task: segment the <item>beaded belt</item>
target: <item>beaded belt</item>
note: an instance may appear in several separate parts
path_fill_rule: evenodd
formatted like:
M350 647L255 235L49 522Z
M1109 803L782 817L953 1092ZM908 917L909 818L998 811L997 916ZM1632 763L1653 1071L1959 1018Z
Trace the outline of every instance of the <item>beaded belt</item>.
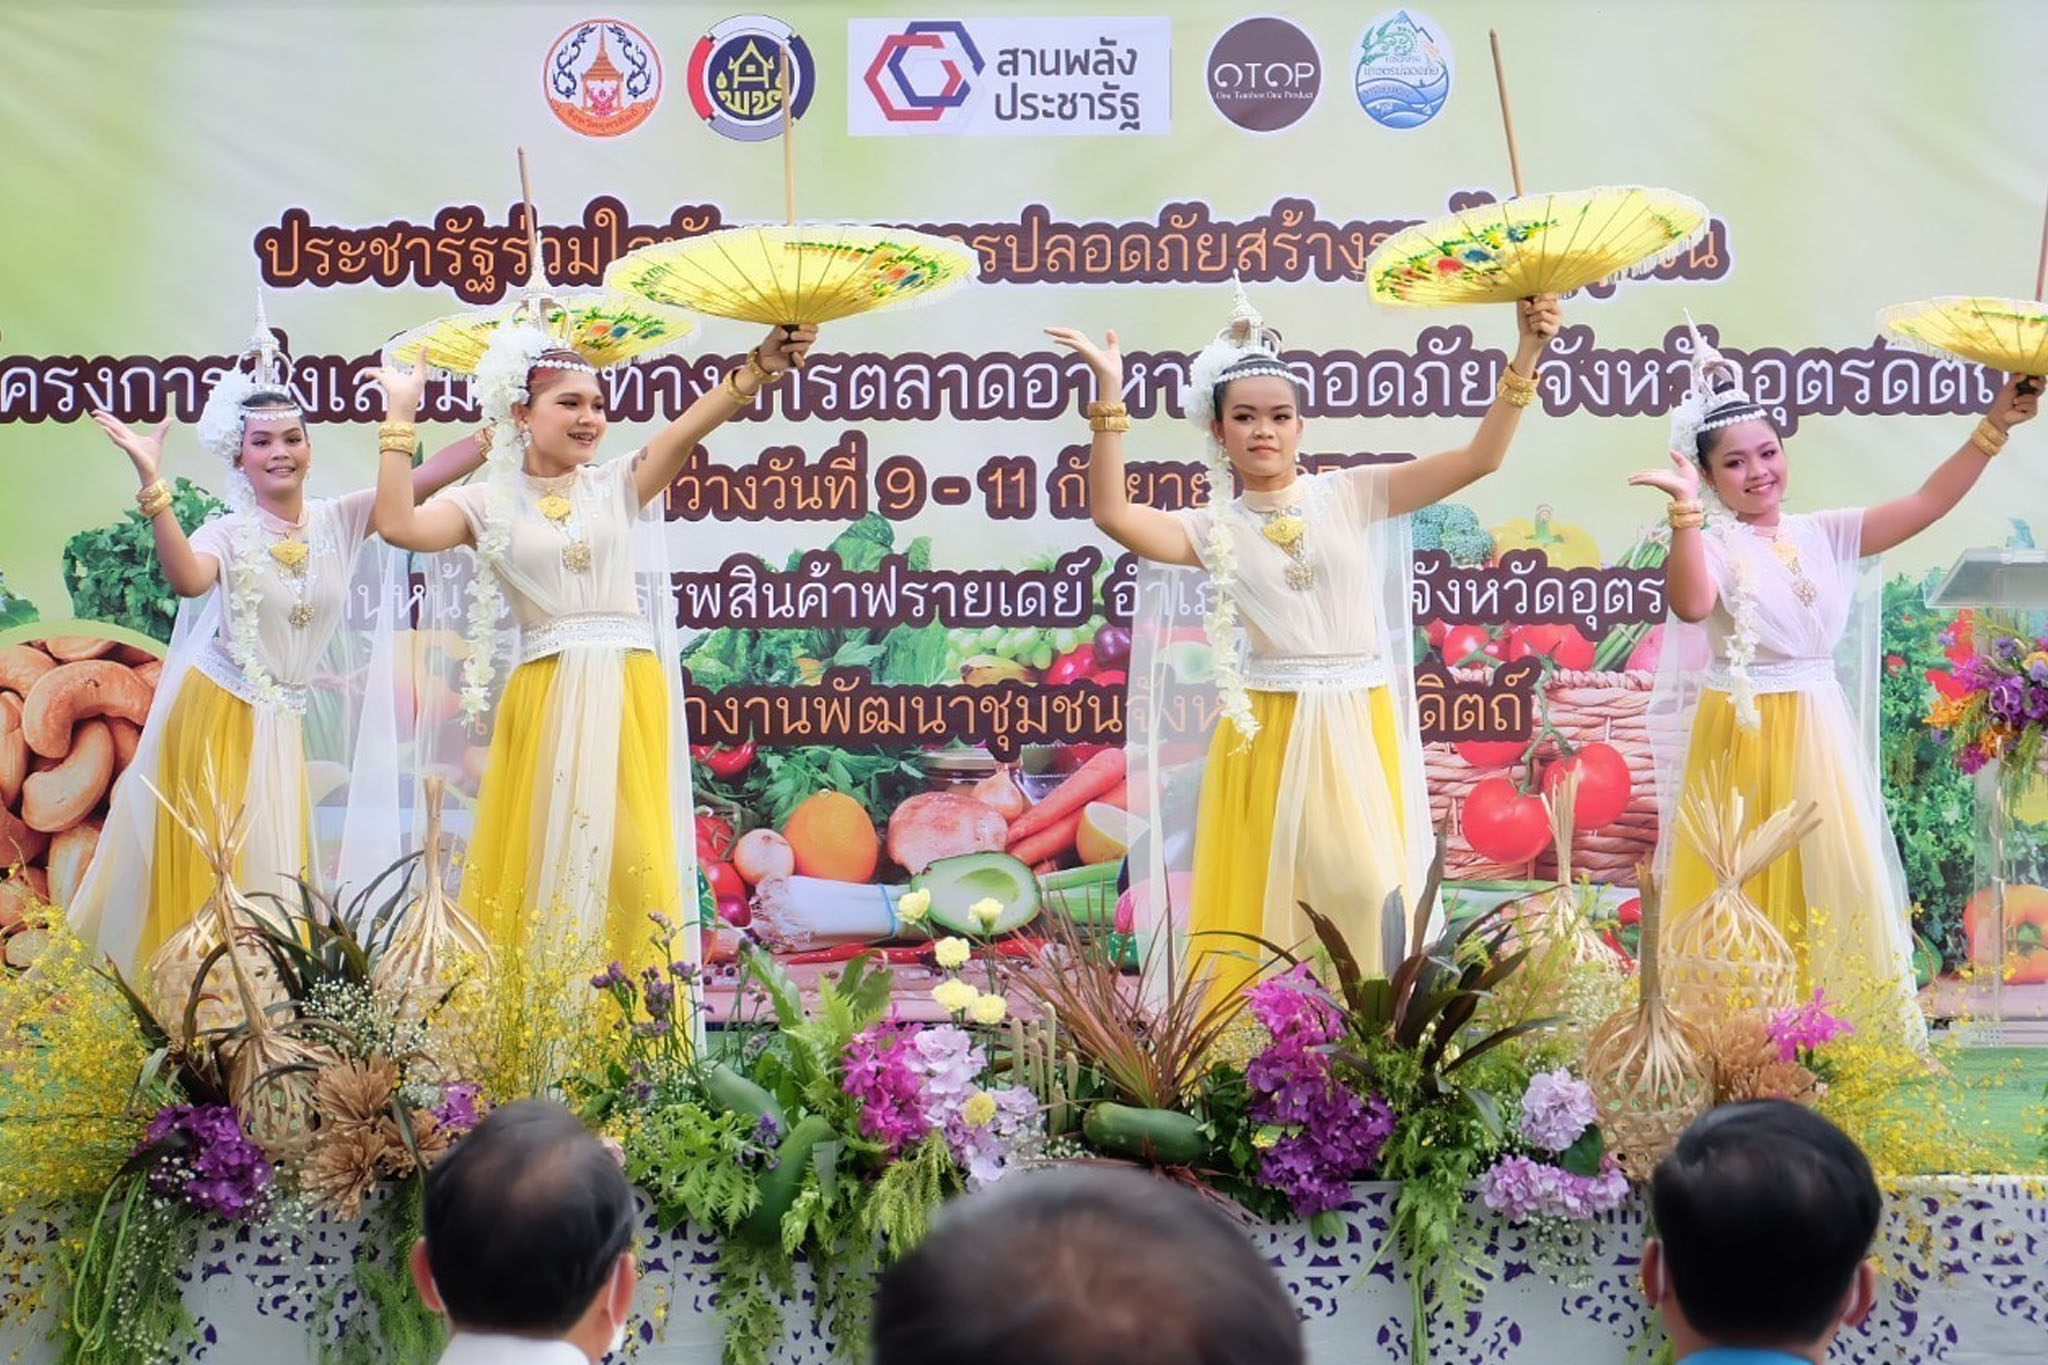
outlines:
M576 648L601 648L651 651L656 647L650 623L641 616L612 613L584 613L560 617L537 627L521 628L521 662L529 662Z
M1810 657L1783 661L1748 665L1747 672L1752 691L1760 693L1782 693L1835 684L1838 680L1832 658ZM1704 683L1706 687L1725 692L1734 690L1734 680L1724 667L1716 666L1706 672Z
M255 688L229 654L224 644L216 638L200 650L194 659L193 665L195 669L235 697L252 706L262 704ZM303 715L307 709L309 690L304 684L291 684L278 681L276 685L280 694L275 703L293 713Z
M1381 686L1387 681L1383 660L1376 654L1358 654L1255 656L1248 658L1243 673L1244 686L1250 690L1289 693L1326 689L1348 689Z

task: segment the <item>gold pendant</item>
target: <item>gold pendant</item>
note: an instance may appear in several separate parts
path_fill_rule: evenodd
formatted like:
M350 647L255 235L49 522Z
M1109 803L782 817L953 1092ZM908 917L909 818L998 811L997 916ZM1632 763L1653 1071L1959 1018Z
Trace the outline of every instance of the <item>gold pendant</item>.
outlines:
M294 575L303 575L309 554L308 546L303 542L290 540L282 540L272 544L269 549L270 557L284 570Z
M315 608L309 602L298 602L292 606L288 615L288 622L294 629L304 629L312 623L315 615Z
M550 521L558 524L567 520L574 510L571 500L559 494L550 494L538 500L538 509Z
M593 557L590 547L585 541L570 541L562 550L562 560L565 567L572 572L586 572L591 568Z
M1771 545L1772 552L1779 562L1788 568L1797 569L1800 558L1799 548L1796 543L1786 540L1772 540Z
M1289 513L1274 518L1263 525L1262 533L1269 541L1284 550L1289 549L1299 543L1306 529L1306 523L1302 517Z

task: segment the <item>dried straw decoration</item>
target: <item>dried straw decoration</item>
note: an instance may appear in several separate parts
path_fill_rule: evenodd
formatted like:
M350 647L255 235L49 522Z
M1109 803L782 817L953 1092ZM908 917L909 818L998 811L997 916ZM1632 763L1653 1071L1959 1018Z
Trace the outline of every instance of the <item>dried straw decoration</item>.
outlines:
M1687 1127L1714 1104L1714 1081L1700 1029L1671 1009L1664 999L1660 958L1660 890L1647 863L1637 869L1642 907L1638 1004L1603 1021L1588 1041L1584 1076L1598 1104L1602 1126L1621 1166L1632 1180L1643 1182Z
M425 842L421 866L422 894L405 911L372 969L372 983L379 996L390 1002L397 1018L412 1021L423 1019L440 994L454 984L453 975L464 966L487 967L491 945L480 927L446 895L441 845L444 780L435 777L425 782Z
M1504 1021L1559 1016L1568 1031L1590 1028L1617 1002L1625 985L1621 964L1590 923L1584 891L1573 882L1572 846L1575 836L1575 804L1579 778L1572 770L1544 800L1557 852L1558 884L1516 902L1512 908L1513 933L1509 949L1527 949L1529 956L1520 968L1495 990L1502 999Z
M230 1032L216 1045L226 1064L228 1090L244 1131L275 1158L291 1158L303 1152L314 1134L312 1092L316 1070L334 1060L333 1050L307 1042L271 1018L271 1008L287 999L271 968L259 958L253 962L243 939L255 931L236 923L253 919L254 911L233 883L233 864L248 826L248 812L232 815L210 770L206 776L213 812L209 833L202 833L186 815L172 807L172 815L203 850L215 878L215 889L201 915L212 921L213 942L222 946L230 990L222 1004L231 1017Z
M192 918L166 939L147 964L148 1000L161 1024L179 1045L189 1047L195 1040L185 1032L188 1011L194 1020L193 1036L232 1030L243 1022L243 1009L231 994L223 959L214 955L232 934L255 932L257 911L232 882L232 869L247 835L251 815L245 810L230 818L216 773L209 763L202 775L203 788L215 814L210 833L200 833L195 816L142 779L180 828L204 851L216 874L214 889ZM268 963L250 968L253 997L265 1008L284 1000L284 993ZM190 1009L195 992L203 992L196 1012Z
M1669 933L1666 982L1673 1009L1699 1020L1714 1014L1748 1010L1772 1011L1793 1005L1798 992L1798 963L1784 936L1742 888L1822 823L1815 803L1780 807L1753 829L1745 829L1746 801L1740 790L1718 768L1681 804L1678 835L1698 848L1716 879L1715 889L1698 904L1675 916Z

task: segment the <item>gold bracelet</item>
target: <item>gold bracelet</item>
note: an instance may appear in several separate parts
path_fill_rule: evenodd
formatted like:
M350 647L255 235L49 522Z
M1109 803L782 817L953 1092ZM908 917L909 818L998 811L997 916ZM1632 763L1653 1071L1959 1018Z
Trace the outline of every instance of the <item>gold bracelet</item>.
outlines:
M1092 430L1098 433L1112 432L1117 433L1127 432L1130 428L1130 418L1122 413L1110 413L1090 416L1089 423Z
M760 386L778 383L784 378L784 372L770 371L762 361L760 349L757 345L745 356L745 362L750 372L754 374Z
M170 509L173 501L171 492L159 481L146 497L138 498L138 510L145 520L152 520L158 515Z
M1496 395L1498 399L1518 408L1527 408L1537 395L1537 385L1533 378L1519 375L1510 368L1504 368L1501 374Z
M2009 438L2009 432L2000 429L1987 418L1981 420L1971 434L1970 441L1988 458L1998 455Z
M159 477L137 492L136 499L138 505L145 503L161 495L169 496L169 489L165 480Z
M1704 519L1703 514L1695 514L1672 517L1668 520L1672 531L1701 528Z
M409 459L416 453L417 447L416 441L410 437L385 436L380 438L379 448L380 454L401 454Z
M1668 515L1700 514L1704 512L1704 505L1700 500L1694 499L1685 500L1673 499L1669 504L1667 510Z
M380 439L402 437L410 441L416 434L416 423L406 420L387 420L379 424L378 433Z
M741 389L737 382L737 376L742 372L737 367L724 375L723 386L729 393L736 406L742 408L750 406L758 396L759 389L749 393Z
M1128 413L1127 405L1119 400L1099 400L1088 403L1084 410L1085 415L1091 418L1106 417L1126 417Z

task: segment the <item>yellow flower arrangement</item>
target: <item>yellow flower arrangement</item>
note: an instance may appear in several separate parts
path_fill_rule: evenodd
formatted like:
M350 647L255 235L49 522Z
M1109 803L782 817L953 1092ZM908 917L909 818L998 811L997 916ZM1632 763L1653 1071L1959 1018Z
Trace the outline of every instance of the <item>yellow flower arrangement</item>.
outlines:
M983 993L977 997L967 1009L967 1017L976 1024L992 1026L1002 1023L1008 1014L1007 1001L1002 995Z
M956 936L949 936L938 941L934 949L935 960L941 968L949 971L958 969L966 964L970 956L970 949L966 940Z
M954 979L943 982L931 991L931 998L949 1013L957 1015L970 1008L979 997L979 992L970 984Z

